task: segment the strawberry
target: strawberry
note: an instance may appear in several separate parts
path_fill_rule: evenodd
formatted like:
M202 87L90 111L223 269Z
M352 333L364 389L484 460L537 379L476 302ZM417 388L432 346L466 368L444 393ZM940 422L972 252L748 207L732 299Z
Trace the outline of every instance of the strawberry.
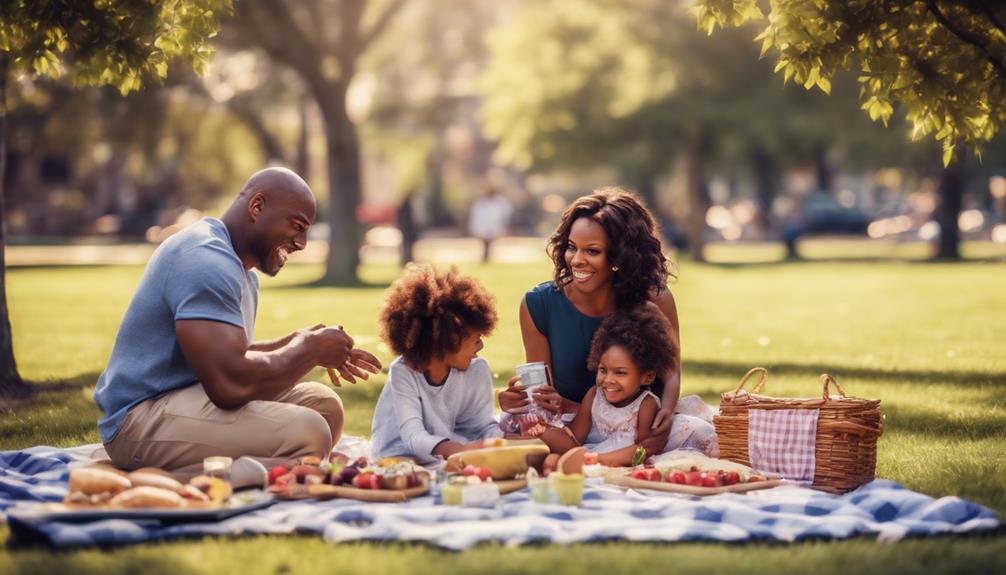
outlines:
M691 471L685 474L685 484L695 486L702 486L702 478L700 472L696 471Z
M487 468L478 467L475 471L475 475L477 475L481 481L486 481L492 477L492 471Z
M720 487L723 483L718 474L709 474L702 478L702 487Z
M381 476L377 474L369 474L369 488L372 489L377 490L381 489Z
M647 474L646 479L650 481L658 481L658 482L662 480L662 474L658 469L654 468L645 468L644 470Z
M373 474L364 472L356 475L352 480L353 486L362 489L371 489L371 482L370 478L373 477Z
M270 485L275 483L277 478L283 475L286 475L289 471L287 468L281 465L277 465L269 470L268 475L268 482Z
M647 470L643 469L636 469L631 473L630 477L634 479L644 480L648 480L649 475Z
M670 473L668 475L670 481L677 484L686 484L686 474L677 470L676 472Z
M598 453L584 453L584 465L593 465L598 463Z
M723 478L723 483L726 485L734 485L740 483L740 478L739 473L735 471L730 471L732 472L727 472Z
M465 476L469 476L476 475L477 469L476 467L470 464L467 464L463 469L463 475Z

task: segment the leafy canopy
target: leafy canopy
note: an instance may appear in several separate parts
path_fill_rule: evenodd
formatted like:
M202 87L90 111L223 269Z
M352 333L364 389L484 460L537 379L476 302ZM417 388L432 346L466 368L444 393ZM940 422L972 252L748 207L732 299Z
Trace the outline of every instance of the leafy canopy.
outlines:
M969 146L980 158L980 145L992 139L1006 118L1006 7L997 2L977 0L958 2L926 0L769 0L767 14L756 0L697 0L692 9L700 29L712 34L716 27L737 27L749 21L765 21L764 28L755 40L762 42L762 57L771 50L779 54L775 71L811 90L815 86L830 94L832 78L837 71L858 68L862 108L874 119L887 123L897 103L903 106L907 119L913 123L913 139L931 135L942 143L944 164L949 164L959 143Z
M0 56L6 57L13 71L56 77L67 76L74 84L115 85L123 95L138 89L144 81L165 79L170 61L177 59L185 61L199 74L206 68L213 51L207 40L217 34L219 18L232 10L232 0L7 0L0 18Z

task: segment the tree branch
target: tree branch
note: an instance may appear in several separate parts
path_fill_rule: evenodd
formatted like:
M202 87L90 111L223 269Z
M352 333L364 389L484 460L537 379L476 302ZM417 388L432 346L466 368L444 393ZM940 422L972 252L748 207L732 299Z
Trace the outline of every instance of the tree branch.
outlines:
M999 74L1001 78L1006 79L1006 68L1002 60L998 59L988 51L988 47L978 35L970 31L960 29L942 12L939 6L938 0L927 0L926 4L930 11L941 25L963 42L974 47L983 53Z
M258 1L254 0L244 0L237 11L238 17L251 34L247 41L263 48L271 57L301 72L321 69L317 56L317 50L304 39L305 37L283 3L275 0ZM265 15L259 11L266 11Z
M362 35L359 51L360 53L364 52L373 41L380 36L401 9L405 4L407 0L392 0L392 2L388 5L372 27Z
M989 19L997 29L1006 34L1006 25L999 18L995 12L987 3L982 0L973 0L970 4L976 5Z

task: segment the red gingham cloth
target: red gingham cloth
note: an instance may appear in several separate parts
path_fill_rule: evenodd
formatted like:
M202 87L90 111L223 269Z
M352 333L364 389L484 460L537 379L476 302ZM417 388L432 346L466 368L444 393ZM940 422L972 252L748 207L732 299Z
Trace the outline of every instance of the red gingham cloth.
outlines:
M808 486L813 482L815 467L816 430L820 410L799 409L781 410L749 409L749 434L748 445L751 465L754 469L779 474L785 478Z

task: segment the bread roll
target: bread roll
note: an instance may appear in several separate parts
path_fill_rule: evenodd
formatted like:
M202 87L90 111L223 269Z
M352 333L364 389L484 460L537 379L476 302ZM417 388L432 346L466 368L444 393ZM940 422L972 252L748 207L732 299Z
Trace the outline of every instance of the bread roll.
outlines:
M208 495L193 485L184 485L180 494L186 499L204 502L208 502L211 500Z
M182 484L169 475L163 475L164 472L158 473L147 471L148 467L144 469L135 471L129 474L129 478L134 487L146 486L164 489L178 493L182 490Z
M106 492L117 493L129 489L132 485L129 479L121 475L108 470L95 467L81 467L70 469L69 488L70 492L79 492L90 495Z
M109 503L112 507L135 508L175 508L185 506L185 500L175 492L155 487L142 486L132 488L122 492L115 496Z

